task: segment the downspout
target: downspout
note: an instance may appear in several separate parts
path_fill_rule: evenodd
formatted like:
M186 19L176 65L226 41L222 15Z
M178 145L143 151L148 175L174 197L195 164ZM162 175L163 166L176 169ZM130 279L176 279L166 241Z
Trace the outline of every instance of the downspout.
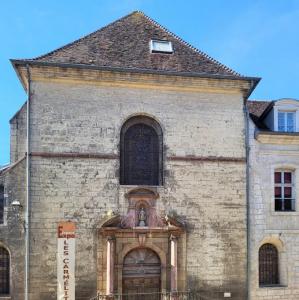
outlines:
M30 110L31 88L31 83L30 68L28 64L26 66L27 71L28 83L27 91L28 95L27 104L27 142L26 149L27 147L26 158L26 207L24 224L25 230L25 296L25 300L29 300L29 254L30 256L29 249L30 245L29 244L30 235L29 234L29 225L30 203Z
M246 299L249 300L250 298L250 265L251 267L250 260L250 177L249 179L250 173L250 161L249 157L250 153L249 136L249 113L247 108L246 101L245 100L244 107L245 129L245 137L246 159L246 225L247 233L246 237L247 251L247 260L246 264L247 272L246 293L247 294Z

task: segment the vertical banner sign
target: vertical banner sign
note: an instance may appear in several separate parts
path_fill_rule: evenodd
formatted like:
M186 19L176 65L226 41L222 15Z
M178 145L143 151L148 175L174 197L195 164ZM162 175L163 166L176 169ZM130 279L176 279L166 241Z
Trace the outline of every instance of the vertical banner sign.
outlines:
M71 222L60 222L58 225L58 240L57 263L57 300L75 300L75 223Z

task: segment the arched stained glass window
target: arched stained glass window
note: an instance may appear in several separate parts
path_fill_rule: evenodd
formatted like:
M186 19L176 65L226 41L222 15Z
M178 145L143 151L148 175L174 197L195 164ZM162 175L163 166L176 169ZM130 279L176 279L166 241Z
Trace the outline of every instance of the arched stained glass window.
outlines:
M277 248L273 245L269 243L262 245L259 250L259 283L261 286L266 285L272 285L279 284L278 262L278 253Z
M121 133L121 166L120 183L127 185L158 185L162 184L162 131L158 123L152 119L147 117L134 117L130 119L123 125Z
M10 280L10 258L9 253L4 247L0 247L0 295L3 294L9 294Z

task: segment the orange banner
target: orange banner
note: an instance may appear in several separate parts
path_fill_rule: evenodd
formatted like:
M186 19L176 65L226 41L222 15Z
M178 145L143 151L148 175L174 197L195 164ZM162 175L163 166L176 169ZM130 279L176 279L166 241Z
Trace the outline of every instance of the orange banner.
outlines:
M69 221L67 222L60 222L58 225L58 238L75 238L75 223Z

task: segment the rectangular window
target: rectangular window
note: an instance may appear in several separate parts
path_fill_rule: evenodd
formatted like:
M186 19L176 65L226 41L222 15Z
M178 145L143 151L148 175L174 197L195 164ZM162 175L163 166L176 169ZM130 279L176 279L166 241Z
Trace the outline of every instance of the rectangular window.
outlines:
M279 111L278 114L278 131L285 132L295 132L296 130L295 122L296 112Z
M4 222L4 199L5 201L4 196L4 187L2 186L0 186L0 224L3 224Z
M294 184L294 175L292 171L275 171L274 181L275 187L274 185L275 205L275 211L295 211L295 205Z
M173 49L172 44L170 41L162 40L151 40L150 46L152 54L153 53L173 53Z

